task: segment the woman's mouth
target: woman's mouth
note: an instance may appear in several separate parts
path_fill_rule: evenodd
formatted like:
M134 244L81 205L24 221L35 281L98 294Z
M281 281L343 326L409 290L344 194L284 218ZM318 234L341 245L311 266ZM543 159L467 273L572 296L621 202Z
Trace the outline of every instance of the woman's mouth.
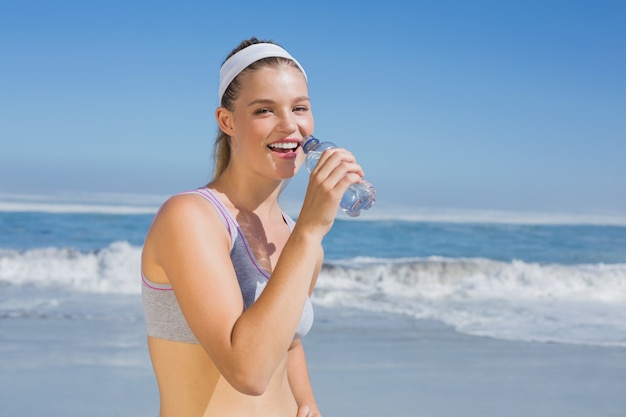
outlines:
M282 153L291 153L296 152L297 148L299 147L299 143L297 142L281 142L277 143L269 144L268 147L271 150L275 152Z

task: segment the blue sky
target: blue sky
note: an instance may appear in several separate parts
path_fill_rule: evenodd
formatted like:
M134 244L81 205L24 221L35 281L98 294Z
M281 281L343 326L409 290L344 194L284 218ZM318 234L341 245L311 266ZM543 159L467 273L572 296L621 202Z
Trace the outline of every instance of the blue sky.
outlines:
M110 192L168 194L205 184L211 172L218 69L226 54L243 39L252 36L276 41L288 49L308 71L317 136L353 150L378 190L378 204L441 208L569 212L626 212L626 3L622 1L389 1L367 4L360 2L275 2L21 0L0 2L0 193ZM302 170L286 190L284 198L299 198L307 178Z

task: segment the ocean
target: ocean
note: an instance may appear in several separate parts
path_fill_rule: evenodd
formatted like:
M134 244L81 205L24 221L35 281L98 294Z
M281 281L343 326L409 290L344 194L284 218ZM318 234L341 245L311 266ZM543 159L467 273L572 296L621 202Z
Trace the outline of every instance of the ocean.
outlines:
M554 416L623 416L626 411L626 308L626 222L617 217L546 216L492 212L468 213L431 210L397 211L376 206L356 219L340 214L324 242L326 258L313 297L317 320L309 336L307 353L320 404L328 415L376 416L393 414L443 416L463 415ZM147 353L141 301L140 258L143 240L162 197L113 195L54 197L0 195L0 416L99 416L112 415L149 416L158 414L158 392ZM412 411L417 398L425 414Z
M435 221L395 219L388 213L381 219L376 207L355 220L340 215L324 241L326 258L313 299L314 303L327 307L346 308L439 321L461 333L510 340L583 344L626 347L626 225L504 223L493 217L491 222ZM7 201L6 197L0 216L0 320L20 317L66 317L74 319L120 319L120 310L111 310L108 305L113 299L128 320L142 320L139 271L142 243L155 212L155 206L134 204L132 199L117 205L96 204L86 198L84 203L52 203L40 201Z

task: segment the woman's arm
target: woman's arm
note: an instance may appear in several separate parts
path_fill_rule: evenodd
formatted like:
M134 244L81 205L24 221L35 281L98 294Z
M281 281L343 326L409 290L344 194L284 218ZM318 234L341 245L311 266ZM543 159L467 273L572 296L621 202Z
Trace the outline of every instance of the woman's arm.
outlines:
M362 178L362 171L350 153L338 148L325 152L312 174L300 215L263 292L250 308L245 311L240 290L230 256L230 239L219 215L210 203L196 195L180 195L172 198L162 207L149 232L144 246L149 276L161 276L171 283L182 311L193 332L220 372L236 390L251 395L261 395L290 348L305 303L317 271L322 240L334 221L339 201L348 186Z
M262 395L278 366L283 360L292 342L311 283L322 238L321 234L310 233L305 227L292 234L263 292L246 311L230 254L230 240L227 230L214 207L198 195L179 195L169 200L161 209L146 239L146 258L155 260L146 266L153 265L152 270L146 272L152 277L158 277L160 268L162 276L171 284L182 311L193 332L220 372L235 389L249 395Z
M299 415L296 417L322 417L314 396L309 374L304 349L302 343L298 339L293 345L289 352L288 361L288 377L291 388L299 408ZM308 411L304 411L304 406L308 407Z
M288 379L293 393L299 408L298 413L296 417L322 417L316 401L312 387L303 345L301 340L295 340L289 350L288 359ZM324 253L322 249L319 254L314 276L309 292L309 296L311 296L315 287L323 263Z

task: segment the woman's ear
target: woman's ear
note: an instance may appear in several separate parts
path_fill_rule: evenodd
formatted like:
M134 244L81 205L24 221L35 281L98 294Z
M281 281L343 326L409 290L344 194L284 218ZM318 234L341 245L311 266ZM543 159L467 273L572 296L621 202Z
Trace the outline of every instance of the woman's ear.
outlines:
M218 126L222 132L232 137L234 132L233 127L233 113L224 107L221 106L216 109L216 113L215 113Z

